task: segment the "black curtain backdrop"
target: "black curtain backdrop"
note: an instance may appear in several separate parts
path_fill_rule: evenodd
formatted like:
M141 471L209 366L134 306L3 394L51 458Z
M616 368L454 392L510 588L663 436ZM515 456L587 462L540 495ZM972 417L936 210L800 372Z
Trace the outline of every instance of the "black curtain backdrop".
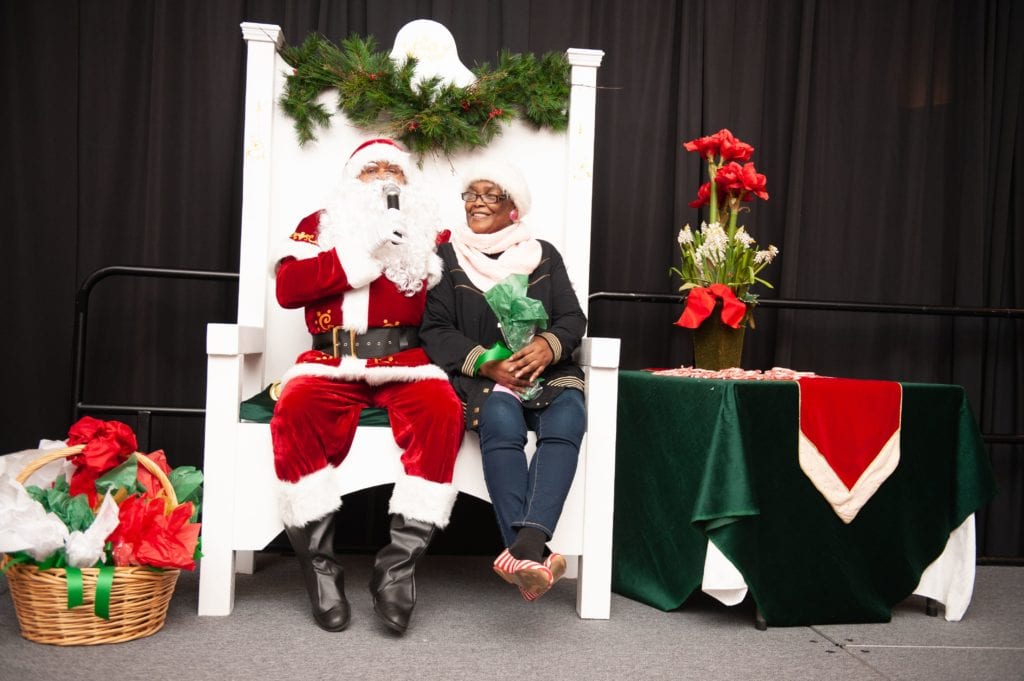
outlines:
M599 80L591 289L674 293L675 235L684 223L699 224L700 216L687 206L704 178L700 159L681 150L680 142L726 127L755 146L758 169L767 175L771 200L754 205L743 221L760 243L778 245L782 256L763 273L776 285L765 297L889 303L1024 307L1024 131L1022 111L1024 8L1011 0L879 1L802 0L496 1L317 2L312 0L38 1L0 3L0 137L3 267L0 307L8 312L0 347L5 362L0 453L31 447L41 438L63 438L71 421L73 300L81 283L99 267L122 265L237 271L244 60L240 21L277 23L292 45L314 30L336 41L354 33L374 36L386 50L400 27L413 18L434 18L453 31L464 63L495 62L500 49L538 53L575 47L605 49ZM791 367L827 375L963 384L984 432L1024 432L1024 331L1019 321L803 311L778 312L762 308L744 349L746 368ZM234 320L236 287L226 283L122 278L101 282L90 300L85 399L90 402L200 407L205 399L205 323ZM672 305L593 302L590 334L622 337L624 369L691 363L688 333L671 325L681 310ZM1024 556L1024 447L991 445L1000 494L980 517L981 553L991 556ZM194 417L154 417L151 446L165 448L173 465L202 463L202 420Z

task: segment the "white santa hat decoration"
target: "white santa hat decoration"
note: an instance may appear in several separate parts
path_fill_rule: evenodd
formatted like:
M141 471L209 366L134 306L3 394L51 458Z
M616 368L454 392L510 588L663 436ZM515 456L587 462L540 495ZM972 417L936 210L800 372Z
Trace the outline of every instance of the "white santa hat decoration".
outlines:
M505 161L494 159L480 159L475 161L461 173L464 188L468 190L469 186L478 181L489 181L499 186L512 199L521 219L529 212L531 204L531 197L528 185L520 170L514 165Z
M410 169L408 163L410 156L396 141L388 138L375 138L363 142L353 151L345 165L345 174L353 178L357 178L364 167L370 163L385 161L399 166L406 170Z

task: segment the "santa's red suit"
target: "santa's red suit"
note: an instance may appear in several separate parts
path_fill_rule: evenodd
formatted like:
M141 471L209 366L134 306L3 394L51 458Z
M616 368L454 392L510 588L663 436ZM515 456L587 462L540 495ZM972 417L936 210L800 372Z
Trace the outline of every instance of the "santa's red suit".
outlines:
M327 220L325 210L303 218L290 238L289 255L281 260L276 275L277 300L285 308L304 308L307 329L314 338L322 340L321 348L303 352L281 380L283 385L271 424L276 472L279 479L281 514L285 525L301 526L337 509L341 504L334 478L352 443L361 410L365 407L387 408L395 441L403 450L404 476L397 480L388 511L444 528L457 493L450 483L455 459L463 434L463 409L444 372L431 363L419 345L383 354L377 347L352 349L352 341L399 345L412 338L421 321L428 284L424 280L416 291L404 290L382 272L382 263L359 242L326 246L321 238L321 223Z
M352 443L362 408L379 407L387 409L394 441L403 449L404 474L396 481L389 505L391 541L376 554L369 586L377 616L390 628L401 633L408 627L416 599L414 569L438 528L446 527L457 493L450 483L463 432L463 409L443 370L430 363L417 338L428 288L440 280L442 263L435 251L438 224L427 195L406 179L411 166L407 153L393 140L378 138L361 143L347 162L334 204L303 219L276 257L276 290L279 303L286 308L304 308L312 349L301 354L285 375L271 425L281 516L300 565L316 622L327 631L342 631L350 622L350 608L344 592L344 572L333 550L335 512L341 505L336 477ZM396 193L402 193L402 211L395 204Z

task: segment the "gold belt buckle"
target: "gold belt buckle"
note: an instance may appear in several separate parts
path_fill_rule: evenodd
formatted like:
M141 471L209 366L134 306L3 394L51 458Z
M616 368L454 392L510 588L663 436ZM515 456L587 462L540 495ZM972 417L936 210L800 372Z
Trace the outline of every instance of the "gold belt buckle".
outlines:
M333 352L333 357L337 358L340 357L339 346L339 332L345 331L340 327L334 327L332 330ZM348 330L349 338L349 348L350 354L353 358L357 358L356 349L356 332L353 330Z

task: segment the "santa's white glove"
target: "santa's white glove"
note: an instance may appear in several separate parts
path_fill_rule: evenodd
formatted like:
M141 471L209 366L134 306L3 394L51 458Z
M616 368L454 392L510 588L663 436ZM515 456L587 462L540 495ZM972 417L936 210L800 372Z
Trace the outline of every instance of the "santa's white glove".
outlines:
M391 208L386 210L382 218L378 223L375 243L373 245L372 252L387 244L397 245L405 242L408 228L404 214L398 209Z

